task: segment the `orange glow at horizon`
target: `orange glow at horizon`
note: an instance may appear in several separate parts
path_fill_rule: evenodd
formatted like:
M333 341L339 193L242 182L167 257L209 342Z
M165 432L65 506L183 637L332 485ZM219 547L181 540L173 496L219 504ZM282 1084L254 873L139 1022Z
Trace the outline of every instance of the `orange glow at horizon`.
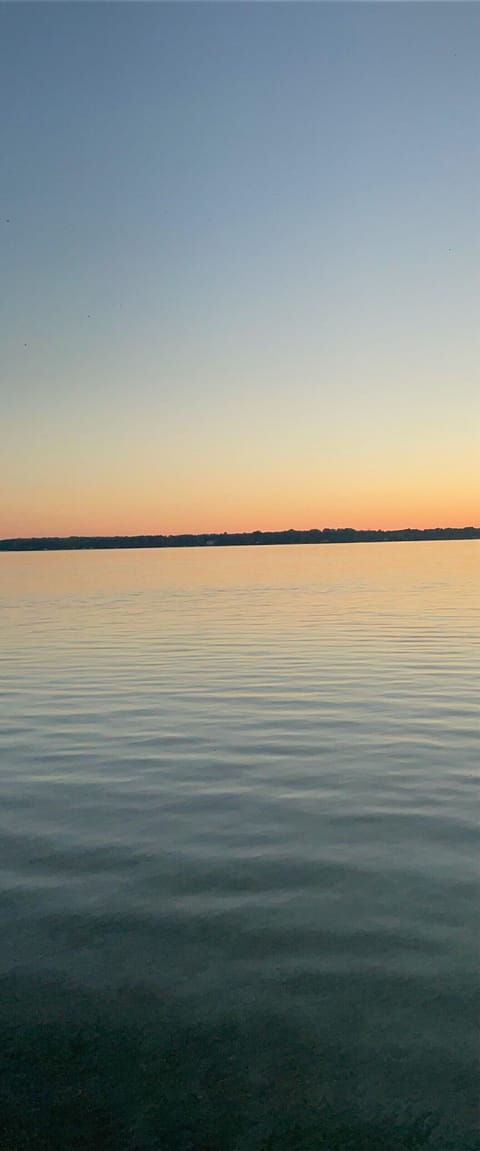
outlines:
M106 494L94 500L68 499L52 499L43 501L40 497L13 505L3 514L0 523L0 538L88 535L165 535L235 532L300 530L348 527L359 530L383 529L388 530L442 528L459 528L479 525L479 501L470 495L465 499L453 494L441 501L429 498L424 493L416 500L402 499L383 491L376 499L333 498L326 500L309 498L302 501L297 494L274 502L261 495L255 500L225 498L221 501L192 500L192 505L163 506L151 497L134 504L131 499L122 500L120 492L115 498Z
M140 450L130 456L124 468L106 453L100 469L97 460L67 458L66 453L51 457L35 475L22 459L5 495L0 514L0 537L210 533L321 528L394 529L477 526L480 521L480 477L474 471L471 451L450 458L448 470L432 451L403 471L394 457L390 465L382 453L368 462L354 455L348 468L344 457L338 461L314 459L297 446L283 466L272 451L229 461L227 453L205 450L205 460L198 452L190 462L166 458L160 466L154 458L142 458Z

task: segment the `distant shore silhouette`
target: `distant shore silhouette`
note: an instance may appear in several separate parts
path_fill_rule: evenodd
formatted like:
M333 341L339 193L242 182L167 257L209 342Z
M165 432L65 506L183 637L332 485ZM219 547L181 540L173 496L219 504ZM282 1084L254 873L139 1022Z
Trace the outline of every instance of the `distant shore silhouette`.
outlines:
M273 531L232 532L166 535L42 537L0 539L0 551L6 552L19 551L108 549L147 548L171 548L217 546L237 546L295 544L331 544L365 542L393 542L480 539L480 527L469 526L461 528L446 528L386 530L381 529L359 530L350 528Z

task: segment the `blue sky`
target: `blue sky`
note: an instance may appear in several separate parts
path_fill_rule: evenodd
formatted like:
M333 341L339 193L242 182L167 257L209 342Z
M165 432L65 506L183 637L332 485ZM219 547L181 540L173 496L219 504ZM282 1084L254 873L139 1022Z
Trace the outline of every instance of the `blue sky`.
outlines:
M480 11L474 4L179 4L3 4L0 14L1 140L4 173L0 201L2 393L6 497L0 534L40 534L72 530L161 531L322 525L339 521L374 527L430 520L470 522L480 494L476 458L480 426L476 305L479 283Z

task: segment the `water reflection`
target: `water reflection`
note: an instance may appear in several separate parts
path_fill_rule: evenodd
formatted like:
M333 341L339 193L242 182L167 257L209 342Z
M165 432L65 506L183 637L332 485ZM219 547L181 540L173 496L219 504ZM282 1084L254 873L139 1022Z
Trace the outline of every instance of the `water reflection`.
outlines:
M2 1110L5 1147L196 1151L286 1148L432 1148L455 1151L476 1148L478 1046L473 1010L478 987L478 875L474 797L478 770L478 542L163 551L18 554L0 556L3 634L0 668L0 821L4 931L0 944L0 1008L3 1037Z

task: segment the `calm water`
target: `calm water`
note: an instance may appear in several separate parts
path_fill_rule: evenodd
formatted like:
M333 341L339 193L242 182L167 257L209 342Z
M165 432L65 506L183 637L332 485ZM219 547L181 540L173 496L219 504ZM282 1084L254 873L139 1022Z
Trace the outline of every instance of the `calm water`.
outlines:
M480 544L473 542L1 555L0 559L0 816L2 931L0 939L0 1145L3 1151L267 1151L353 1151L425 1147L454 1151L478 1147L478 862L476 788L479 762Z

